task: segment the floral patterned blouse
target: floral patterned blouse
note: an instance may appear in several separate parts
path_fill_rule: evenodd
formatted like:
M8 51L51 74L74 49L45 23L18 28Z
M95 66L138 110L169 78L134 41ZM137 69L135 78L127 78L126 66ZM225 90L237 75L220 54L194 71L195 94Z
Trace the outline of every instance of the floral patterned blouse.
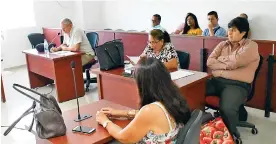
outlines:
M159 54L160 55L156 55L151 47L148 44L147 46L144 50L142 54L142 55L146 55L147 57L151 57L161 60L162 63L167 62L172 59L176 57L178 62L178 58L177 53L172 43L165 43L163 47L163 48Z
M164 134L157 135L150 131L144 136L142 140L141 140L136 144L176 144L176 140L179 129L183 126L181 125L176 125L176 123L170 118L168 113L167 111L162 104L158 102L154 102L153 104L155 104L159 106L163 111L165 114L168 121L170 127L170 131L168 133ZM175 125L175 128L172 127L172 120Z

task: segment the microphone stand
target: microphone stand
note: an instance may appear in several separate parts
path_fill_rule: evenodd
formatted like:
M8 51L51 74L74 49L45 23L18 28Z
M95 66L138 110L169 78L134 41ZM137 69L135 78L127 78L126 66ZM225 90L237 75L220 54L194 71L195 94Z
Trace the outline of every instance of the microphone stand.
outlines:
M80 114L79 108L79 104L77 90L76 84L75 73L75 63L73 60L71 63L71 66L73 74L74 83L75 93L77 101L78 116L77 117L74 121L77 122L87 119L91 117L92 117L92 115L86 114L82 116Z

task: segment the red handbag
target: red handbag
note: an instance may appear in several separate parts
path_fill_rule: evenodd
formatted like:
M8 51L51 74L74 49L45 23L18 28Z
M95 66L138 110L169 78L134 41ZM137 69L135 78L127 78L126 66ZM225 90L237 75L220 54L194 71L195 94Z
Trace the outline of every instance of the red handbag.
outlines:
M227 128L224 123L221 117L219 117L205 124L201 127L200 136L200 144L235 144L233 139Z

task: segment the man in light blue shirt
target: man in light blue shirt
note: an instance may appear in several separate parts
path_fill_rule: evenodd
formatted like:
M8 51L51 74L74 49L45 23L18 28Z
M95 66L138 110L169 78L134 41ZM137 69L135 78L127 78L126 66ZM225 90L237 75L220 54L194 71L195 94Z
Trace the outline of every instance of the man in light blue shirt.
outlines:
M162 28L160 24L161 22L161 16L158 14L156 14L152 16L152 26L151 30L154 29L159 29L164 32L165 31L166 31L163 27Z
M209 20L208 28L205 29L203 33L203 36L211 36L224 37L228 36L226 34L226 30L218 25L218 15L216 11L212 11L208 13L208 22Z

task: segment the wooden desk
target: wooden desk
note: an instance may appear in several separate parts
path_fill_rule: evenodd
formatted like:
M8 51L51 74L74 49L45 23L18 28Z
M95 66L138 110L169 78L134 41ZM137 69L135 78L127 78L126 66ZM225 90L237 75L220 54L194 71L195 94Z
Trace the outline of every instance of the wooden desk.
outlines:
M132 78L122 76L123 68L120 68L107 71L102 71L99 69L92 69L91 72L97 74L98 90L99 95L99 99L103 99L129 107L136 109L140 109L139 100L139 95L138 91L137 86L134 79ZM190 76L179 79L174 81L179 88L186 99L191 109L199 109L204 110L205 104L205 86L206 80L211 76L206 73L193 71L192 72L196 74Z
M106 143L112 140L113 139L106 130L100 125L96 122L95 117L97 111L104 107L110 107L124 110L131 109L105 100L101 100L97 102L96 102L83 106L80 107L80 113L83 114L91 114L93 118L90 118L81 122L74 122L74 120L77 116L77 109L70 110L63 113L63 118L64 118L67 129L66 135L54 138L48 139L51 143L56 144L101 144ZM96 132L89 134L76 133L72 132L72 129L78 125L85 126L93 128L96 128ZM131 121L127 120L112 120L114 123L122 127L124 127ZM37 140L37 143L41 144L50 143L45 140L39 139L41 140Z
M58 55L54 54L50 54L46 57L45 53L38 53L36 49L26 50L22 52L26 54L27 65L29 77L30 87L33 88L44 86L53 82L54 79L57 93L57 98L59 102L64 102L75 98L75 93L73 75L71 68L71 61L75 61L75 66L76 64L75 71L76 81L78 96L84 96L84 84L82 70L81 57L81 53L76 53L72 55L66 56Z

